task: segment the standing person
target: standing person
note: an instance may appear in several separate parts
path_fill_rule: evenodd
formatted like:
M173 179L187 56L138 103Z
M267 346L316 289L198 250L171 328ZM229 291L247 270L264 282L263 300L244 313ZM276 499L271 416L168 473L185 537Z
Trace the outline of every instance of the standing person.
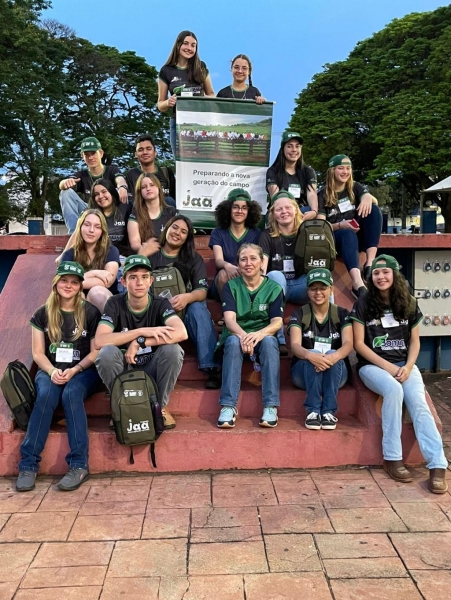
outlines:
M215 209L215 217L218 227L213 230L210 237L209 246L213 251L217 273L209 292L212 298L220 300L223 287L227 281L239 276L239 269L237 265L237 253L240 246L244 243L258 243L261 233L258 227L261 217L261 207L257 202L252 200L250 194L242 188L234 188L228 195L226 200L222 201Z
M62 261L76 261L85 269L83 285L83 289L87 294L87 299L101 311L107 300L112 294L117 293L117 276L120 263L120 256L117 248L110 243L106 222L102 212L97 209L87 209L78 220L75 233L74 246L65 251L62 256Z
M32 355L38 369L35 379L36 397L26 434L20 448L19 474L16 485L17 492L25 492L34 489L41 456L49 433L54 412L61 401L65 415L70 452L65 456L70 470L58 483L58 489L65 491L75 490L89 477L88 458L88 431L84 400L90 396L99 382L98 374L93 366L97 352L94 347L94 337L100 314L97 308L82 298L84 271L78 263L70 261L59 264L52 285L52 290L45 304L36 311L30 321L32 328Z
M94 137L89 137L82 140L81 147L81 155L88 168L76 172L68 178L62 180L58 186L61 191L59 196L63 217L70 236L75 230L77 220L81 213L87 208L91 193L92 186L96 180L102 178L108 180L117 187L121 203L128 203L127 184L116 165L102 165L102 158L104 153L98 139ZM80 198L79 194L84 195L84 201Z
M194 240L194 231L192 223L186 216L176 215L169 220L160 237L161 250L152 255L152 265L154 270L161 267L174 266L180 271L187 291L173 296L170 300L172 307L177 311L187 310L183 319L189 336L196 345L199 369L209 374L205 385L207 389L218 389L221 385L221 373L220 364L214 357L217 341L217 337L209 310L206 304L208 286L206 268L202 257L195 251Z
M293 358L291 368L291 376L295 386L308 392L304 403L307 415L305 423L306 429L318 429L335 430L338 420L335 415L338 409L337 399L338 389L344 386L348 378L348 366L345 360L353 348L352 328L349 319L349 311L330 302L333 291L333 280L329 269L319 268L310 271L307 275L307 289L309 304L295 310L291 316L287 331L290 336Z
M260 239L260 245L264 253L263 271L283 288L285 300L297 304L304 304L308 302L306 275L297 276L294 267L294 262L296 239L303 218L296 200L289 192L282 190L274 195L269 213L269 221L270 229L262 232ZM283 325L277 335L281 355L285 357L288 353L285 341Z
M304 163L302 153L303 138L300 134L290 131L286 131L282 136L281 146L274 162L267 171L266 180L266 188L270 198L282 190L286 190L290 192L300 207L304 220L315 219L318 213L318 201L316 189L317 185L317 179L315 171L309 166Z
M363 280L369 277L372 262L375 258L382 228L382 215L376 200L368 191L367 187L353 180L351 160L345 155L341 154L335 156L330 159L326 177L326 186L318 193L319 205L318 214L324 217L331 223L334 233L337 254L342 257L352 281L352 293L357 299L366 290ZM366 252L366 260L362 279L359 263L359 248Z
M134 197L134 192L138 178L142 174L154 174L160 182L165 198L167 204L175 206L175 180L174 173L170 167L159 167L155 162L157 155L154 141L150 134L142 134L137 137L135 141L135 156L139 163L139 167L132 168L126 174L126 182L128 186L128 192L129 202L133 205Z
M150 288L153 281L150 262L146 256L131 255L127 258L124 265L123 284L127 289L126 293L110 298L106 305L96 333L95 346L100 351L96 359L96 364L100 377L111 392L115 378L122 372L127 364L146 371L156 381L161 403L165 429L175 428L176 423L168 408L170 396L182 367L184 352L178 343L188 338L184 325L166 298L153 297L150 293Z
M143 174L138 177L135 187L135 202L128 223L128 233L130 245L133 251L140 255L151 256L160 249L158 237L163 230L166 224L176 213L175 207L167 205L160 183L156 175Z
M200 60L198 53L198 43L197 38L193 32L184 29L177 37L168 59L159 72L157 108L162 112L171 111L170 120L170 142L174 158L176 154L176 106L177 96L215 96L208 70L204 62Z
M353 321L354 344L358 360L357 369L362 382L370 389L382 397L382 442L384 469L391 478L400 482L412 482L412 476L403 464L401 439L402 425L402 407L404 401L411 417L420 449L425 459L430 472L428 488L432 493L441 494L447 492L446 471L448 464L444 454L442 441L426 399L424 384L419 370L415 363L420 349L419 325L423 316L418 306L417 300L410 295L408 284L400 272L400 267L394 256L380 255L372 261L367 294L360 297L354 307L350 317Z
M262 275L263 261L263 251L258 245L245 243L238 249L238 260L241 276L228 281L223 289L223 308L225 325L218 343L218 350L223 350L223 378L219 403L221 408L217 426L221 428L234 428L237 414L236 408L241 385L241 372L244 355L248 355L262 374L262 389L263 413L259 423L263 427L276 427L278 421L277 408L280 404L280 365L278 345L275 335L282 325L283 303L283 290L277 283Z
M231 85L221 89L216 96L219 98L231 98L243 100L255 100L256 103L261 104L265 102L265 100L258 88L254 87L252 81L252 65L250 59L244 54L238 54L231 62L231 70L233 78L233 81Z

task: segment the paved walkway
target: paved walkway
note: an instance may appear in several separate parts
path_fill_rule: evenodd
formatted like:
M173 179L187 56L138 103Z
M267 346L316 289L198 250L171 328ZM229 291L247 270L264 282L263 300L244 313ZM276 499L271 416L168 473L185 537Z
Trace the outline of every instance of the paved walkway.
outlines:
M0 478L0 600L44 600L57 598L72 600L388 600L449 600L451 596L451 494L433 495L426 490L427 469L413 469L415 480L410 484L398 484L387 477L381 469L349 468L338 470L237 472L144 476L93 477L74 493L62 493L52 485L57 479L39 477L35 492L19 494L14 490L14 480ZM431 378L428 386L444 426L443 436L449 460L451 456L451 378Z

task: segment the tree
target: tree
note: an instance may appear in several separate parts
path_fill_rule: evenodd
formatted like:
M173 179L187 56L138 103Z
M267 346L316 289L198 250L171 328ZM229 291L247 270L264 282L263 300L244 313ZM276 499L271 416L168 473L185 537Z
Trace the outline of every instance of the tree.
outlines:
M320 177L324 175L329 157L339 152L351 155L357 179L375 183L384 179L400 181L406 188L412 201L418 202L422 190L451 174L451 134L448 126L451 121L451 70L451 5L432 12L411 14L401 19L397 19L372 37L357 44L347 60L327 65L298 96L290 127L303 132L309 162L320 171ZM445 219L445 230L451 232L451 198L449 194L437 198Z

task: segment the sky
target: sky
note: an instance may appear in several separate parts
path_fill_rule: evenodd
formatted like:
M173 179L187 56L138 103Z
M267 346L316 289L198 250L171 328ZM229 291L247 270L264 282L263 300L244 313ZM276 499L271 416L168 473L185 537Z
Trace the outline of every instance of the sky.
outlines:
M215 92L232 83L230 61L239 53L247 54L252 62L253 84L259 88L265 98L276 103L274 107L272 157L277 153L281 137L293 113L297 96L326 64L346 59L358 42L370 37L393 20L414 12L432 11L449 3L435 0L349 0L342 2L335 0L186 0L157 1L147 0L52 0L52 8L43 13L43 18L52 18L71 27L78 36L89 40L93 43L114 46L121 51L132 50L159 70L167 59L178 33L183 30L191 30L197 35L199 56L207 64Z

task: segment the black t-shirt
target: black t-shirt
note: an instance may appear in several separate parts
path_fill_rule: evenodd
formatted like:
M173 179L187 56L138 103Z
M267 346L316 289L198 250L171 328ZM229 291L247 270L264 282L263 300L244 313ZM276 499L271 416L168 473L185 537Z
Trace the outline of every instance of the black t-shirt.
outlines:
M268 263L267 272L274 271L282 271L287 279L295 279L294 260L296 240L296 235L288 236L281 235L277 237L271 237L268 231L263 231L260 237L259 244L263 250L263 254L269 257Z
M57 361L58 345L51 344L48 334L48 319L46 307L42 306L35 312L30 321L31 325L44 333L45 354L54 367L63 370L74 367L90 353L90 345L91 339L95 336L97 325L100 319L100 311L86 300L83 304L85 312L85 326L80 337L73 341L71 339L75 330L74 313L61 310L62 318L61 332L62 336L62 343L73 345L72 361L68 362L64 361Z
M127 230L127 224L132 208L129 204L120 203L116 211L107 217L105 217L108 230L108 235L112 243L119 251L121 255L128 256L131 252L129 245Z
M199 289L208 290L208 286L206 268L205 264L201 256L196 251L193 260L186 264L183 264L178 261L178 257L170 256L166 255L161 249L156 254L152 255L151 260L152 269L156 269L161 267L174 266L180 271L187 291L193 291Z
M276 170L270 167L267 171L266 176L266 186L267 190L270 185L277 185L281 189L291 192L300 206L308 206L307 197L307 189L303 189L301 180L297 173L291 174L284 170L282 181L282 185L279 185ZM304 165L305 180L307 184L312 186L317 184L317 179L315 171L309 165Z
M341 332L345 326L352 326L349 317L349 311L341 307L337 307L340 326L336 328L332 322L330 314L330 309L325 321L319 323L311 310L311 317L309 325L306 328L302 322L304 311L304 307L298 307L292 314L286 331L290 334L290 327L299 327L302 332L302 347L308 350L313 350L315 347L315 342L320 343L330 343L333 350L338 350L342 345L342 339ZM293 355L292 365L301 359Z
M217 95L218 98L231 98L243 100L245 99L250 100L255 100L256 97L262 95L258 88L251 86L247 86L246 90L240 90L240 91L233 89L233 87L229 85L218 92Z
M114 245L110 245L105 260L105 262L102 268L104 268L107 263L112 262L117 262L120 266L120 257L118 248ZM74 255L74 248L70 248L64 252L61 259L62 262L75 260ZM117 294L117 280L115 279L109 289L113 294ZM86 272L92 269L87 268L89 269L85 269L85 273Z
M141 312L137 313L132 311L128 304L128 294L126 293L109 298L106 304L101 318L99 323L108 325L115 332L121 332L138 329L142 327L152 327L163 326L169 318L175 316L176 312L166 298L156 298L149 294L148 306ZM147 364L153 356L153 352L157 347L148 347L139 350L136 356L136 366L141 366ZM129 344L125 344L119 347L125 352Z
M351 204L346 189L337 193L338 199L337 205L331 206L329 207L325 205L326 200L325 195L326 189L322 188L318 193L318 214L325 215L327 220L331 223L338 223L344 220L350 220L356 217L356 211L364 194L368 193L368 187L357 182L354 182L353 186L354 200L354 205Z
M191 81L188 74L188 69L170 65L164 65L159 72L159 77L168 87L170 96L174 94L174 89L179 88L183 86L183 90L177 91L177 96L181 96L185 95L190 96L204 96L204 84ZM208 70L204 62L200 61L206 75L208 77ZM177 106L176 104L170 115L175 118L175 111Z
M101 178L110 181L116 188L116 178L122 176L118 166L116 165L105 165L103 173L99 175L94 175L90 174L88 169L84 169L76 172L68 177L77 179L80 178L75 187L75 191L83 196L86 203L88 203L91 195L91 189L94 182Z
M167 206L162 210L160 214L156 219L152 219L152 223L153 227L154 237L158 237L163 230L166 224L172 217L176 215L177 211L175 207L171 206ZM131 221L138 222L134 208L133 208L129 218ZM143 243L147 240L142 240Z
M153 173L158 179L162 187L164 195L175 199L176 190L175 187L175 179L173 171L168 167L157 167L157 171ZM135 188L137 180L143 172L139 166L131 169L127 172L125 177L128 187L129 202L133 204L134 200Z
M366 320L365 316L367 299L363 295L355 304L351 312L350 319L362 323L365 328L365 332L364 343L379 356L391 363L397 363L407 360L409 342L410 338L410 331L421 322L423 316L417 301L412 297L411 302L412 308L405 320L396 321L389 306L384 309L384 314L381 318ZM358 365L358 369L363 366L371 363L357 353Z

